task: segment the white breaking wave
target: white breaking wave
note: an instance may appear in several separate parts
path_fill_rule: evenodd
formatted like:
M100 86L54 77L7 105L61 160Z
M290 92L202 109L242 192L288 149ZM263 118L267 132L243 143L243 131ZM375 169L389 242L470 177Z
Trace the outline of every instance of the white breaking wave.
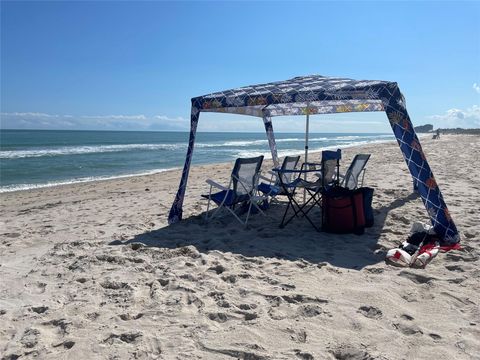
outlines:
M312 154L320 152L324 150L335 150L338 148L342 149L347 148L370 144L378 143L382 143L389 142L394 140L394 136L387 135L393 139L380 139L372 140L354 141L346 143L320 147L316 148L309 147L309 154ZM266 158L271 158L271 151L239 151L232 154L232 158L243 157L254 157L262 155ZM304 155L305 151L304 149L277 149L277 154L279 158L289 155Z
M218 143L196 143L195 147L201 148L216 147L246 147L254 145L268 145L268 138L263 140L248 140L242 141L238 140L234 141L229 141ZM294 142L304 142L306 138L275 138L275 143ZM334 141L338 138L331 138L321 137L319 138L310 138L309 140L310 142L321 141Z
M173 150L186 148L188 144L178 143L176 144L133 144L111 145L80 146L72 146L56 148L50 148L26 150L10 150L0 151L0 158L5 159L27 158L36 157L72 155L96 153L117 152L135 150Z
M246 140L244 141L229 141L218 143L201 143L195 144L195 147L201 148L220 147L245 147L249 146L254 145L268 144L268 140Z
M254 145L268 145L268 139L262 139L258 140L235 140L218 143L201 143L195 144L195 147L203 148L216 147L246 147ZM281 139L275 139L275 143L288 142L294 142L305 141L301 138L283 138L285 139L279 138ZM322 138L318 140L324 140L327 138ZM313 142L316 139L312 139Z
M159 169L151 170L137 173L111 176L86 177L68 180L54 182L50 182L38 184L21 184L9 185L0 187L0 193L11 192L16 191L36 189L45 188L62 185L66 185L78 183L83 183L97 181L103 181L123 178L127 178L139 176L151 175L168 171L173 170L177 170L181 168L173 167L175 168Z

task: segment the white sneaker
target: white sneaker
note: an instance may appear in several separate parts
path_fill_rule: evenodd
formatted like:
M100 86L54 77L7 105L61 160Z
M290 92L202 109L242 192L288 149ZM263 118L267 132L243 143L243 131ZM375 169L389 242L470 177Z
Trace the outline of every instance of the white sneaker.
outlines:
M410 267L415 268L425 268L432 259L437 256L440 247L436 246L434 247L430 247L425 249L421 249L419 255L415 256L412 258Z
M410 266L411 261L413 257L404 250L399 248L395 248L388 251L385 259L386 263L395 266L402 267L406 267Z

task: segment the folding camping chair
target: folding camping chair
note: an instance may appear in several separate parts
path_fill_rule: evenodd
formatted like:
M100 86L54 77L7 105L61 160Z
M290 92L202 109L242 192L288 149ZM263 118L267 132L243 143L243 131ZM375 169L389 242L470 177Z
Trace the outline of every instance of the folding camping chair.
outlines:
M341 181L340 185L351 190L353 190L363 185L366 164L371 156L370 154L356 154L352 162L344 175L340 175ZM362 176L360 180L360 175Z
M253 206L261 213L265 215L258 205L258 202L265 200L266 197L257 195L257 188L260 170L263 160L263 156L251 158L237 158L231 174L230 181L228 187L223 186L210 179L205 180L210 186L209 195L200 195L208 200L207 209L204 220L209 221L224 209L228 210L241 224L246 226ZM236 212L243 207L235 208L240 204L248 206L247 214L245 221L242 221ZM210 205L211 200L219 206L209 215ZM213 187L222 190L212 194Z
M320 230L308 216L308 213L312 210L315 205L321 206L320 202L322 193L325 189L338 183L339 166L339 162L341 158L341 149L334 151L322 151L322 159L320 164L312 163L304 163L300 170L292 170L299 174L297 179L289 184L284 184L281 177L281 186L286 190L293 187L293 191L287 192L289 202L283 216L280 227L284 227L295 217L303 215L318 232ZM307 201L300 205L295 198L295 193L299 188L304 190L310 196ZM321 172L316 174L319 178L315 181L310 181L301 178L302 174L307 175L312 172L318 171L319 165ZM287 220L287 213L291 207L294 213ZM277 169L277 172L282 173L281 169Z
M260 179L270 182L268 183L263 182L258 185L258 190L263 193L267 196L270 196L272 201L279 201L275 198L278 196L285 196L286 194L284 187L281 186L281 182L278 176L282 176L282 181L284 184L288 184L292 183L292 179L294 174L293 172L285 172L285 170L295 170L299 160L301 156L286 156L284 160L280 169L282 173L281 174L274 172L270 171L271 177L270 179L261 175L260 174ZM287 191L291 191L288 188L287 186Z

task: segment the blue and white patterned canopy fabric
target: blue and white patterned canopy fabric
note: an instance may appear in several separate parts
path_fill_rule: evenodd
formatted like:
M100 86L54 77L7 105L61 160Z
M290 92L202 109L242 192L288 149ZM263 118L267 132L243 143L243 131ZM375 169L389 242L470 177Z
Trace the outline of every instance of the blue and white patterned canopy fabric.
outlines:
M459 242L460 238L426 158L407 112L404 98L396 82L369 80L352 80L352 79L312 75L283 81L249 86L210 94L198 97L192 99L190 140L185 163L178 191L169 215L169 224L182 219L182 207L193 151L197 125L200 112L219 112L241 114L259 117L263 119L274 163L278 165L278 160L272 122L273 116L379 111L385 111L411 174L429 215L435 231L444 240L444 244L454 244Z

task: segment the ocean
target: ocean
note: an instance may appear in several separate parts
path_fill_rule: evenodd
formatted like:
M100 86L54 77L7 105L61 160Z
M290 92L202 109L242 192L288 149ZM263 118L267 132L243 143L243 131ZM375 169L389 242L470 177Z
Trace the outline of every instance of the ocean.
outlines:
M185 160L189 134L185 132L98 131L0 130L0 192L5 192L65 184L156 173L182 167ZM205 164L234 161L236 157L247 157L264 154L267 158L271 158L265 133L197 133L192 164ZM310 151L348 147L362 144L394 140L393 134L363 133L310 133L309 138L309 147ZM303 154L305 135L301 133L275 133L279 157L292 154Z

